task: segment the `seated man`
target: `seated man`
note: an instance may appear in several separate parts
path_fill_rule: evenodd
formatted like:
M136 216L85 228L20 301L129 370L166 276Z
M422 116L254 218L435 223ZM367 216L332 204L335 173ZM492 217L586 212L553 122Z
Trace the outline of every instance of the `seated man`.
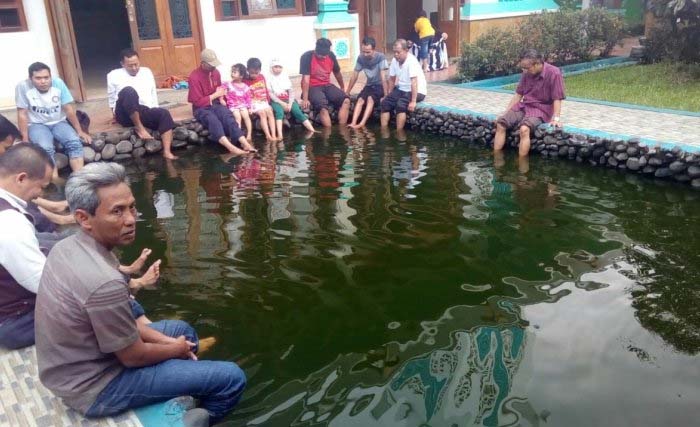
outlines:
M361 53L357 59L355 68L345 93L349 96L350 92L354 86L358 78L360 71L364 71L366 78L366 82L364 87L358 96L353 114L352 122L349 126L352 128L363 127L366 123L373 111L375 105L379 103L382 98L387 95L385 72L388 67L384 54L375 50L376 42L374 38L370 37L366 37L362 40ZM366 104L365 110L361 120L358 123L363 107Z
M35 232L34 219L27 211L27 203L41 194L43 188L50 183L54 167L51 159L47 153L38 146L25 143L20 143L9 148L0 157L0 347L15 349L26 347L34 344L34 309L36 296L45 261L45 255L40 248Z
M191 73L188 80L189 85L188 102L192 103L194 116L209 132L209 140L217 142L226 148L229 152L237 155L256 151L249 143L229 110L221 101L226 92L221 83L221 76L216 67L221 64L213 50L205 48L201 53L201 65Z
M422 102L427 93L427 82L421 66L417 59L409 53L406 39L397 39L393 45L394 58L389 68L389 95L384 98L381 103L381 123L382 127L388 126L392 110L396 112L396 124L397 130L403 130L406 122L406 112L414 112L417 102Z
M57 77L52 78L50 69L47 65L40 62L34 62L28 69L29 78L18 83L15 90L15 101L18 113L18 122L22 140L31 142L39 145L53 158L55 153L54 144L54 139L62 146L65 153L69 158L69 163L73 171L79 170L83 165L83 143L88 144L92 141L89 134L83 132L77 118L73 97L63 81ZM54 169L54 178L58 178L58 171Z
M216 422L226 415L239 401L246 383L244 372L233 362L197 361L198 337L193 328L183 321L171 320L149 323L134 321L126 280L119 270L119 263L112 251L116 247L130 244L135 240L136 224L135 200L128 185L124 167L115 163L96 162L88 165L80 171L73 173L66 184L66 197L80 227L78 233L59 242L49 254L41 280L36 306L36 336L39 376L42 383L69 406L90 417L112 416L130 409L163 401L180 396L191 396L199 400L206 412L199 409L200 413Z
M311 107L318 115L318 119L324 127L330 127L332 123L328 108L331 104L338 110L338 121L340 125L346 126L350 107L350 100L342 89L344 85L343 77L337 60L331 49L331 41L325 38L321 38L316 41L315 50L305 52L300 59L300 73L302 77L301 85L302 93L301 107L305 109ZM331 71L337 80L339 87L334 85L330 81Z
M169 111L159 107L154 76L149 68L140 66L140 60L137 52L129 48L121 51L120 55L122 68L116 69L108 73L107 80L108 102L116 120L121 125L127 127L134 127L139 139L150 139L154 138L145 128L156 130L160 133L163 146L163 156L167 159L177 159L171 152L172 136L172 129L176 126Z
M557 127L561 126L560 115L562 99L565 99L563 78L560 70L556 67L544 62L542 55L534 49L527 49L521 55L519 64L523 72L514 95L511 99L505 111L496 121L496 132L494 140L494 151L501 151L506 141L506 130L517 127L520 135L519 148L519 156L523 157L529 155L530 145L530 131L535 129L544 122Z

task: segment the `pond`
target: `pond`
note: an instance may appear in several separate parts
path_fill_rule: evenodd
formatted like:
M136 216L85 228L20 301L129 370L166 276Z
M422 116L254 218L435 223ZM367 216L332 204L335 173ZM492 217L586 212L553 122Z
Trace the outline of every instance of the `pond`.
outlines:
M164 261L159 289L137 295L152 319L181 318L193 324L202 336L215 336L219 342L204 358L232 360L243 366L249 381L245 397L224 425L307 426L497 426L688 425L700 415L700 290L700 194L688 188L566 162L536 158L520 165L511 153L497 160L484 148L467 147L462 141L411 133L402 141L371 130L294 140L262 149L259 158L225 158L213 147L192 151L171 165L158 158L129 166L141 217L136 244L123 250L123 259L132 260L144 246Z

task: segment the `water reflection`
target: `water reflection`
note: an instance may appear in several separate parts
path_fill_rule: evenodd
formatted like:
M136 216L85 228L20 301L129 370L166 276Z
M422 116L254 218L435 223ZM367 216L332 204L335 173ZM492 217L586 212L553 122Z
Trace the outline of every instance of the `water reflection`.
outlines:
M162 289L142 297L153 318L179 316L195 324L204 335L216 335L220 344L210 356L239 361L246 370L251 386L229 425L543 425L585 425L576 405L590 407L602 420L616 413L615 395L627 381L590 374L609 357L615 360L614 369L644 378L648 357L666 377L654 379L659 404L687 416L700 398L686 391L685 378L700 378L697 370L678 374L683 358L669 353L666 343L690 353L697 352L699 323L692 304L677 303L679 297L697 301L692 277L698 277L697 248L697 212L687 206L698 201L677 189L641 200L636 193L652 184L538 159L525 162L463 147L460 141L427 139L421 135L379 135L368 129L334 134L324 133L260 147L258 157L233 158L205 150L170 164L156 159L134 166L135 192L144 211L138 237L164 260ZM618 303L605 319L621 328L592 328L580 320L596 310L588 295L610 298ZM603 402L591 393L579 393L580 402L565 401L549 391L552 384L571 390L592 378L604 395ZM648 417L638 425L652 425L654 405L633 408ZM574 346L591 359L556 357ZM658 332L667 343L650 341L646 328ZM685 396L674 401L665 396L676 386ZM616 346L595 346L593 336L605 343L625 342ZM654 215L670 202L669 216Z

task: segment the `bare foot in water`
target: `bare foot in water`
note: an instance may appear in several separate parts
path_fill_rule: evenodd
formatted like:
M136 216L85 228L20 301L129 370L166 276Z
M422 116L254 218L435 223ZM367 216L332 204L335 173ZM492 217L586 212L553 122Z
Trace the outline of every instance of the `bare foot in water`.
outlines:
M170 152L165 152L164 150L163 157L166 159L170 160L174 160L178 159L178 156L176 156Z
M215 345L217 341L215 337L205 337L207 338L203 338L199 339L199 343L198 344L199 348L198 351L198 355L200 355L205 352L209 350Z

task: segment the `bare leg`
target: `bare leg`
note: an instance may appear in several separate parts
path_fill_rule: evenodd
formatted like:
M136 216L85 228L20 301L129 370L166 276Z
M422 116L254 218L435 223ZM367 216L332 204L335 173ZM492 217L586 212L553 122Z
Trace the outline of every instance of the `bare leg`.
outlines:
M268 126L270 130L270 133L274 141L275 140L280 140L282 139L278 137L276 124L275 121L273 109L269 108L266 110L266 114L268 122Z
M362 108L365 102L363 98L358 98L356 102L355 107L353 111L353 116L350 124L349 127L354 128L358 126L358 121L360 117L362 110ZM371 97L368 98L371 99Z
M530 129L528 126L522 125L519 130L520 135L519 148L519 157L525 157L529 155L530 145L531 145L530 138Z
M78 157L76 158L70 158L69 161L70 166L72 170L73 171L77 171L83 168L84 164L84 160L83 157Z
M245 136L241 136L238 141L241 145L242 148L248 152L257 152L257 150L253 147Z
M328 128L332 126L330 115L327 109L323 108L324 109L321 109L318 115L321 123L324 127Z
M338 123L342 126L343 126L347 125L348 117L349 116L350 102L349 98L346 98L341 106L341 107L338 113Z
M161 139L163 146L163 157L167 159L173 160L179 158L172 154L171 148L172 144L173 134L172 130L169 130L161 135Z
M283 120L275 120L276 129L277 131L277 135L280 140L283 139Z
M260 122L261 127L265 136L268 141L274 141L275 139L272 135L270 131L266 110L261 110L257 112Z
M233 145L226 136L222 136L218 141L221 145L227 149L230 153L237 155L245 154L247 152L245 151L240 149Z
M502 150L494 150L494 167L498 169L499 168L503 167L505 165L505 161L504 154Z
M134 127L138 137L142 139L153 139L152 135L148 132L142 123L140 117L140 113L137 111L135 111L129 115L130 119L134 123Z
M496 133L494 139L494 151L498 151L502 150L505 144L506 138L506 131L507 131L506 127L500 124L501 123L496 123Z
M241 116L246 128L246 133L247 133L246 137L248 141L252 141L252 122L250 116L250 115L247 109L241 109L240 112Z
M380 123L382 127L387 127L389 123L391 113L389 112L382 112L380 116Z
M399 130L403 130L405 126L407 115L405 112L400 112L396 114L396 129Z
M232 114L238 125L240 128L242 125L242 120L240 110L232 110Z
M310 132L316 132L315 127L314 129L313 125L309 119L307 119L302 123L305 129L309 131Z
M374 101L372 97L370 97L372 96L368 97L367 102L362 120L359 124L359 128L365 126L374 109Z

